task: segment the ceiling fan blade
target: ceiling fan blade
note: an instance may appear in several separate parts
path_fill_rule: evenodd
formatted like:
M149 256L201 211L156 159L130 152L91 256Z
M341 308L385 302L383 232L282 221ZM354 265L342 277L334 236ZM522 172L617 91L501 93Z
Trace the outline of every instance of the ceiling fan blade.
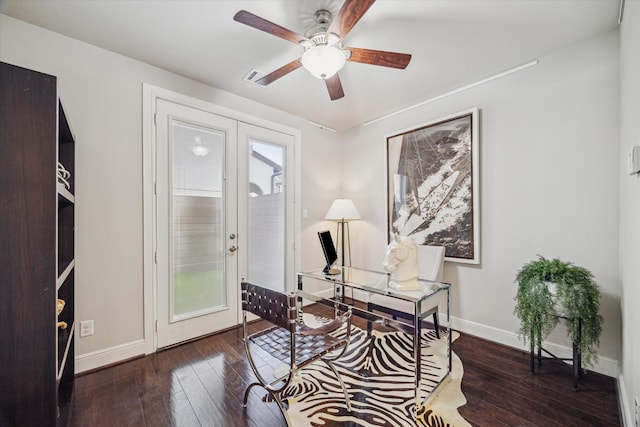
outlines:
M296 43L300 43L302 41L309 41L306 37L272 22L251 13L245 10L241 10L235 14L233 19L236 21L286 40Z
M351 52L351 54L347 59L348 61L395 68L401 69L405 69L409 63L412 56L409 54L358 48L346 47L342 49Z
M256 84L263 86L267 86L274 81L295 70L303 66L299 58L293 61L266 75L255 81Z
M327 31L327 34L332 33L336 34L343 40L351 30L367 11L376 0L346 0L342 7L332 21Z
M333 101L344 97L344 93L339 76L336 74L329 79L325 79L325 83L327 87L331 100Z

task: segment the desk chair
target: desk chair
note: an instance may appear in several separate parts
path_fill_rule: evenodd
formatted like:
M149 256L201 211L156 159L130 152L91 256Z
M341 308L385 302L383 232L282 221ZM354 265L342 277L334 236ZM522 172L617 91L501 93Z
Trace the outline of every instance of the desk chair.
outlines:
M436 281L442 281L445 251L445 247L439 246L418 245L418 263L421 279ZM411 303L382 295L375 294L371 294L367 305L369 311L377 311L392 315L394 319L400 317L414 322L414 307ZM426 317L433 316L434 327L437 338L440 338L438 315L438 305L423 313L416 325L416 327L420 330L422 326L422 320ZM372 333L370 320L367 325L368 334Z
M319 359L323 361L333 372L340 384L344 393L347 409L351 411L349 396L342 379L332 363L346 351L350 337L351 327L351 310L333 320L316 328L312 328L306 325L298 314L295 293L286 294L246 282L241 282L242 298L244 344L248 360L257 380L249 385L245 391L243 405L246 409L249 392L253 386L261 386L269 393L282 412L288 426L293 426L282 401L282 393L294 378L294 374L305 366ZM273 381L269 381L258 371L251 348L252 344L289 367L287 371ZM247 313L252 313L272 324L265 329L249 335L247 320ZM328 334L346 324L346 337L338 338Z

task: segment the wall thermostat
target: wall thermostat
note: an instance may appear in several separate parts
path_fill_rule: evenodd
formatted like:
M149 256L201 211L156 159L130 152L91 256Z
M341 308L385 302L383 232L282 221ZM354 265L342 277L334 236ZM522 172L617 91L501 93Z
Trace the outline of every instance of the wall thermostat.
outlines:
M636 174L640 172L640 146L633 146L629 154L628 161L628 170L630 175Z

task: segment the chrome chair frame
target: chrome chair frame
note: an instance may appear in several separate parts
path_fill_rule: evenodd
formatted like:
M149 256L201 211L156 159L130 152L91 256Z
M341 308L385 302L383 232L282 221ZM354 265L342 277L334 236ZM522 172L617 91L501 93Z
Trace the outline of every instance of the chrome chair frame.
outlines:
M282 393L292 381L296 372L314 361L321 360L332 370L344 393L347 409L351 411L349 395L342 379L332 362L340 358L347 349L351 332L351 309L331 321L316 328L309 327L302 321L302 314L298 307L296 293L287 294L247 282L242 282L243 340L249 363L258 381L249 384L244 394L243 407L246 408L250 390L255 386L262 386L279 406L288 426L293 426L282 399ZM284 363L288 363L288 373L270 382L258 371L250 347L250 341L264 351ZM249 312L273 324L272 326L252 334L249 333L247 317ZM337 338L328 334L346 324L346 337Z

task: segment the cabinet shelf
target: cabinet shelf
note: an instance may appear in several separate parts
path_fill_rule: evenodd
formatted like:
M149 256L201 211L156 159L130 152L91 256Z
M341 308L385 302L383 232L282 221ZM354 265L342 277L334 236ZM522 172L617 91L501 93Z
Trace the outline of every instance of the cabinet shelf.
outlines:
M57 280L56 289L59 290L75 266L75 261L73 258L71 261L67 263L65 268L64 264L60 266L58 271L62 271Z
M69 354L70 347L73 339L75 326L75 322L70 323L65 330L58 328L58 364L57 375L56 379L59 383L63 375L65 366L67 361Z
M75 197L70 191L65 188L63 184L59 183L57 183L58 201L62 204L71 204L75 203Z
M65 271L74 258L74 203L60 203L59 201L57 215L57 255L58 275Z

